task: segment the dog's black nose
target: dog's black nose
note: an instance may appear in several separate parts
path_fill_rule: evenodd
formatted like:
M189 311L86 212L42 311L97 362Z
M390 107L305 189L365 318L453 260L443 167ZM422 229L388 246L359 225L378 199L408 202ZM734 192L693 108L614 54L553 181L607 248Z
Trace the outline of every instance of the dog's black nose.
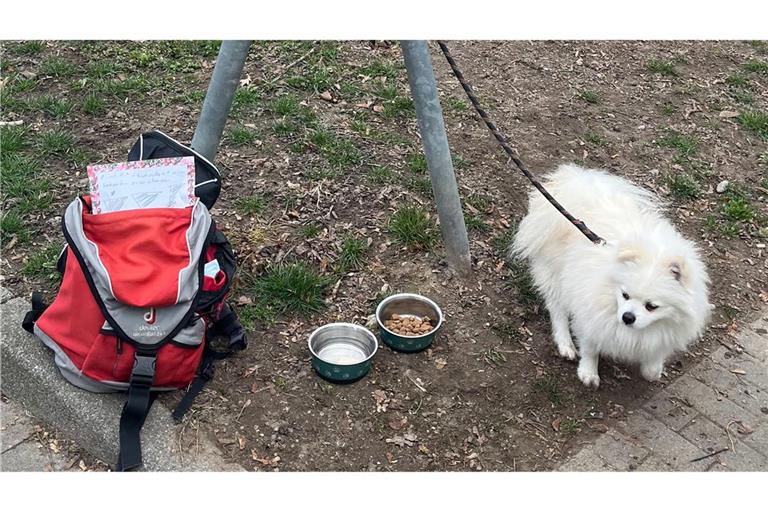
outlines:
M636 319L635 315L631 312L625 312L622 316L622 320L626 325L630 325L634 323Z

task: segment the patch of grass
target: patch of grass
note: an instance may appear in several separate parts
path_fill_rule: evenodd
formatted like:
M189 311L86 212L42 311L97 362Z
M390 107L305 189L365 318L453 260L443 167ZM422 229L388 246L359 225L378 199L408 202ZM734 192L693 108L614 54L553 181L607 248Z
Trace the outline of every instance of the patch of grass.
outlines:
M154 82L142 74L134 74L123 79L102 79L94 80L92 84L93 92L109 95L120 99L124 99L132 95L140 98L152 89Z
M391 235L405 246L412 249L431 249L437 240L437 230L435 225L426 210L416 206L406 206L401 208L393 214L389 221L388 230Z
M43 211L52 205L53 199L50 193L51 183L47 178L41 175L39 162L29 157L18 154L8 154L3 156L0 162L0 183L2 187L2 198L15 198L14 210L20 215L35 211Z
M567 418L562 420L559 427L559 431L566 434L571 435L577 433L580 429L580 422L577 420Z
M261 215L267 209L267 202L263 196L259 195L250 196L238 198L235 202L235 208L238 213L245 215Z
M239 111L249 107L254 107L260 104L261 99L261 95L257 89L252 87L241 87L236 90L233 102L233 109ZM206 96L203 92L201 100Z
M39 250L30 255L22 268L22 273L27 276L32 277L38 277L45 278L52 281L56 279L56 263L63 245L52 244L41 250Z
M372 165L366 173L368 180L376 184L384 184L392 182L394 179L395 175L392 170L386 167L377 165Z
M504 259L508 259L508 251L514 239L516 231L516 226L512 226L511 228L493 238L490 243L492 248L496 251L498 256Z
M275 122L272 126L272 130L274 134L281 138L285 138L293 136L298 133L299 128L297 124L292 121L288 120Z
M468 113L470 109L470 105L465 101L461 99L453 97L448 97L445 101L446 106L451 110L459 114L464 114Z
M670 193L675 197L682 200L691 200L699 197L701 191L700 186L696 178L686 173L676 173L668 176L666 180L670 190Z
M427 174L428 168L426 158L424 154L420 152L416 152L418 153L413 153L407 157L407 163L410 170L416 173L421 174Z
M737 88L735 89L731 89L728 93L729 96L738 102L746 105L750 105L754 102L754 98L752 93L746 90Z
M768 75L768 62L766 62L754 59L752 59L743 64L743 69L748 72L761 74Z
M607 140L605 138L594 132L585 132L583 137L586 142L599 147L607 145Z
M72 151L75 144L75 139L71 134L59 129L54 129L38 134L36 141L36 147L41 154L45 156L63 156Z
M659 74L666 76L677 76L678 73L673 62L668 60L658 59L652 59L647 63L647 67L651 72Z
M15 235L20 242L26 242L29 238L29 232L20 215L14 210L8 210L2 215L2 219L0 219L0 233L2 236L4 242L7 242L6 237Z
M306 239L316 238L321 232L321 225L316 223L311 223L300 227L298 231L301 236Z
M387 83L381 80L377 80L373 82L371 90L375 96L384 100L391 101L397 99L398 91L396 85Z
M480 232L482 233L490 231L491 226L486 223L480 216L472 215L464 214L465 226L470 231Z
M383 104L383 109L381 113L382 117L389 119L400 117L410 117L415 113L415 109L412 99L405 97L398 97L391 101L388 101Z
M452 152L451 155L452 161L455 169L463 169L469 167L469 162L463 157L457 153Z
M9 155L17 153L26 147L27 143L25 138L26 130L21 126L4 126L0 128L0 154L4 159Z
M333 133L322 128L318 128L309 135L309 141L318 152L325 158L332 168L338 169L347 167L358 164L362 161L363 157L361 152L351 141L340 139Z
M227 133L227 141L234 146L239 146L249 144L257 140L258 134L253 130L243 126L236 126L229 129Z
M267 326L272 325L276 319L277 314L269 305L263 304L256 304L254 305L249 305L239 306L237 309L238 318L242 326L248 331L254 331L258 323Z
M739 73L735 73L725 78L725 83L732 87L745 88L750 88L750 82L748 78L743 74Z
M25 78L21 75L11 75L3 90L2 95L3 106L7 108L8 101L11 97L21 93L28 92L36 88L37 82L32 79Z
M43 60L40 65L40 74L57 77L64 77L73 75L77 69L73 63L63 58L55 56L51 56Z
M80 147L74 147L66 156L67 161L74 165L76 167L82 168L86 166L94 161L94 157L89 151L85 150Z
M36 98L32 101L30 106L35 109L50 115L56 119L60 119L66 116L73 109L73 104L69 101L65 99L60 99L47 95Z
M430 179L425 177L414 177L407 181L406 187L410 190L419 194L426 197L431 197L433 193L432 186Z
M741 197L732 197L723 205L722 212L725 218L728 220L736 222L741 221L749 221L753 219L756 213L756 210L749 200Z
M592 104L597 104L600 98L597 92L593 90L584 90L579 94L579 98L587 103Z
M680 157L687 158L694 155L698 148L698 143L695 138L686 134L670 130L666 135L659 140L659 145L665 147L676 149Z
M296 113L300 107L298 99L294 96L286 95L276 98L271 104L270 109L276 114L284 116L289 116Z
M116 63L108 61L97 61L89 64L86 70L86 75L91 78L97 79L101 79L117 75L120 69Z
M44 48L44 44L40 41L25 41L17 44L9 45L9 51L15 55L31 56L39 54Z
M95 116L103 114L106 110L106 106L105 102L101 98L101 97L94 93L89 93L84 99L82 103L82 109L84 113Z
M762 138L768 140L768 113L762 111L752 110L754 111L745 112L739 115L736 119L740 125L756 134Z
M397 69L393 62L383 59L377 59L360 69L360 74L374 78L381 77L385 77L389 80L393 80L397 75Z
M535 380L533 384L534 389L545 394L549 401L554 405L558 407L564 404L565 398L564 394L556 378L552 376L544 376Z
M273 311L277 314L290 314L307 315L322 310L325 306L324 295L331 282L328 278L322 276L313 268L303 263L292 263L272 266L253 283L252 289L256 304L263 310Z
M340 251L336 262L335 269L337 273L343 274L353 270L359 269L362 265L364 261L364 256L366 248L366 241L359 238L347 237L342 241Z
M737 238L741 230L741 224L730 220L718 219L716 215L712 214L706 217L703 224L705 231L717 234L727 238Z
M465 198L465 202L473 207L477 210L481 212L486 212L489 207L489 201L485 198L478 194L474 193L469 196Z
M518 298L523 305L530 306L540 306L542 301L535 287L533 279L530 273L530 270L526 262L518 258L508 259L508 267L510 271L512 285L516 290Z

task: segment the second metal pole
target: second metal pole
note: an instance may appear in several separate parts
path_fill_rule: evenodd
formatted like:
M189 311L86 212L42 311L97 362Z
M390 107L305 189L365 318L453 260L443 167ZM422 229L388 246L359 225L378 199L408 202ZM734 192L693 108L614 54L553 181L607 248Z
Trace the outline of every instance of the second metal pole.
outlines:
M463 274L470 273L470 255L468 238L444 122L428 46L426 41L400 41L406 67L411 91L416 111L426 159L439 218L442 237L446 248L447 261L451 267Z
M223 41L218 55L191 145L194 149L213 162L231 108L250 46L250 41Z

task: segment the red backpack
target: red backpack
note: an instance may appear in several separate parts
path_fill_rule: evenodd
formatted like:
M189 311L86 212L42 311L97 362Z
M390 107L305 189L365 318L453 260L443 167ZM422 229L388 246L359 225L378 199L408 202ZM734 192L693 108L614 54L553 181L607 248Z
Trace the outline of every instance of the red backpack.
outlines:
M141 149L138 159L172 156L195 156L196 181L205 191L191 207L118 211L96 215L90 212L91 201L88 196L77 198L67 207L62 220L62 229L67 243L56 265L63 276L58 293L49 307L42 303L40 294L33 293L32 309L25 317L23 327L40 338L55 353L55 361L63 376L74 385L92 392L128 391L128 397L120 418L120 448L117 470L128 470L141 466L140 431L157 391L190 388L172 415L179 421L191 405L192 401L212 375L214 361L246 347L246 338L234 312L225 302L235 273L235 258L228 240L216 227L209 210L219 193L220 181L218 170L200 155L159 131L143 134L137 144ZM227 336L228 350L216 351L210 345L217 336ZM147 140L151 139L154 151L144 152Z

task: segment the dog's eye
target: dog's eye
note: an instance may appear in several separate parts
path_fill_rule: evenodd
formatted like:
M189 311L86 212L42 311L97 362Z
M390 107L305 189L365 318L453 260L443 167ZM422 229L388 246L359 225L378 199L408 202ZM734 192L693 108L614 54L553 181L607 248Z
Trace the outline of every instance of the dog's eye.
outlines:
M630 298L630 297L627 292L622 292L622 296L625 300L629 300Z
M658 306L650 302L647 302L645 305L646 310L650 312L651 312L657 309L658 307Z

